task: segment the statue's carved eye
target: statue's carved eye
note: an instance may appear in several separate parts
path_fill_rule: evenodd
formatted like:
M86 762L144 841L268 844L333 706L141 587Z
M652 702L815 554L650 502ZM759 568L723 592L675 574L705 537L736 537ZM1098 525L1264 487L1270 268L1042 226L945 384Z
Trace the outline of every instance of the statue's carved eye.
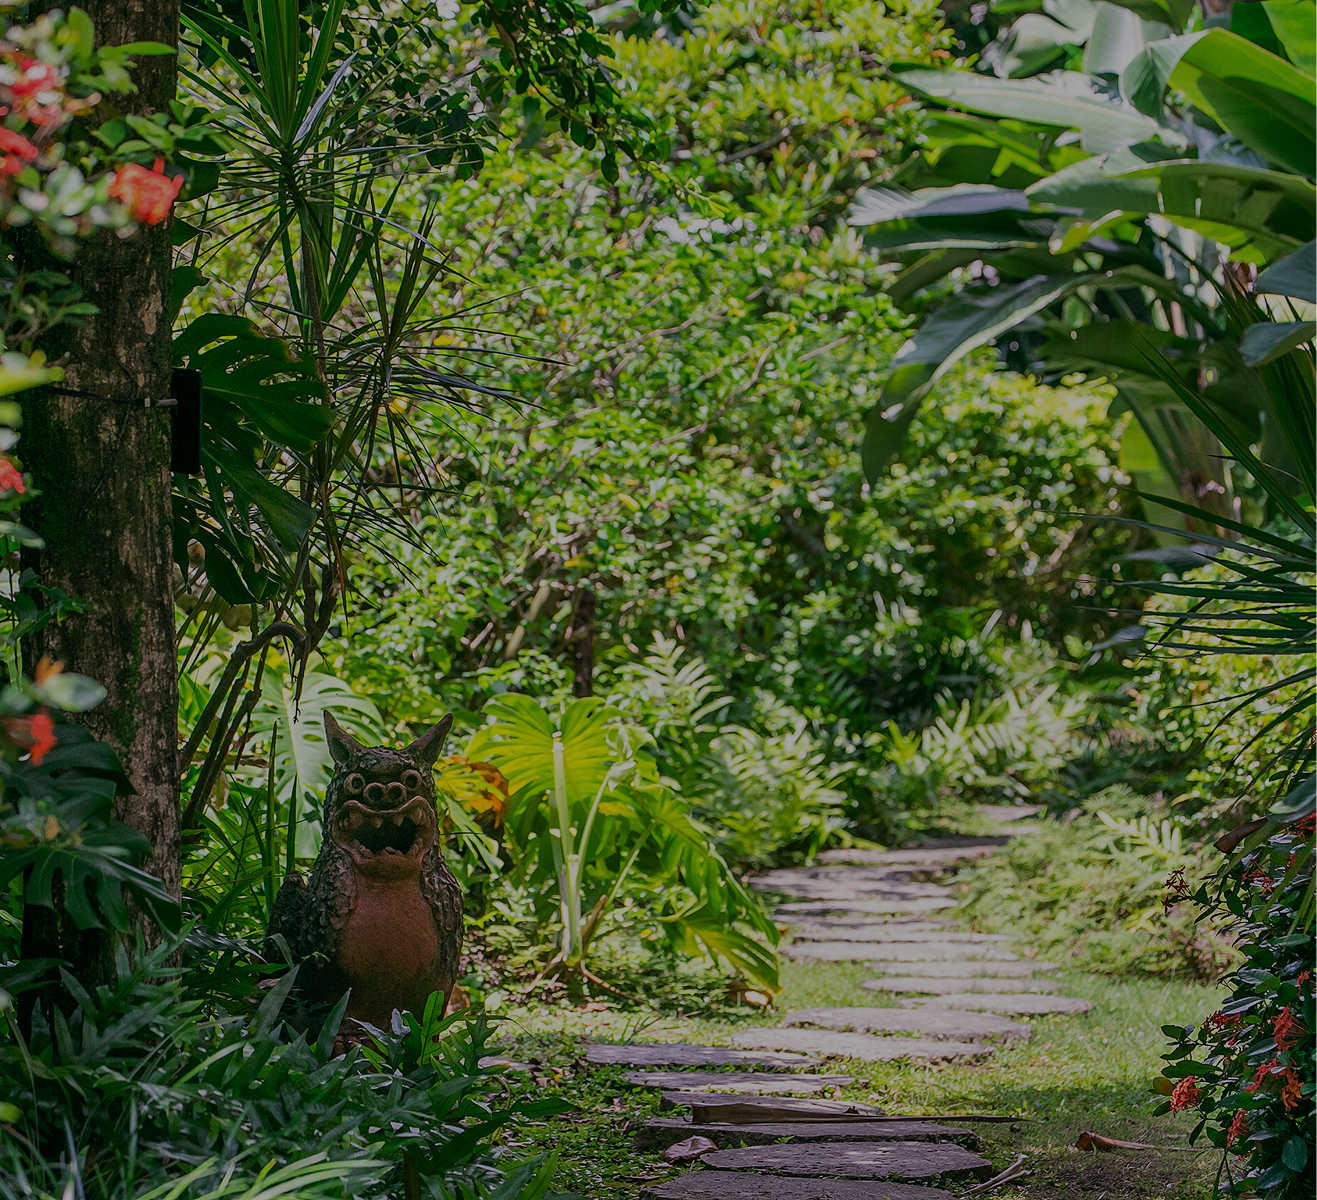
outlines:
M421 782L421 777L418 771L408 769L403 775L402 782L404 789L413 794L420 788Z
M347 792L354 795L358 795L362 793L365 787L365 782L363 776L357 773L351 773L347 778L344 785Z
M387 787L387 792L389 801L395 804L400 803L406 797L406 792L403 784L398 782L390 782Z
M365 786L365 796L366 800L372 803L378 803L384 800L386 793L385 785L379 782L373 782Z

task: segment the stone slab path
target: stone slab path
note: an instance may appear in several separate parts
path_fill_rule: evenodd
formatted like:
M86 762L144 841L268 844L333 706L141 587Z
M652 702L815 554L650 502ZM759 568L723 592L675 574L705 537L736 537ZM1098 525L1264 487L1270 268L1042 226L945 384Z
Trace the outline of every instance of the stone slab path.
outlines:
M694 1121L731 1119L726 1115L745 1112L764 1114L762 1119L824 1119L841 1115L866 1116L885 1116L884 1111L876 1107L846 1100L755 1095L709 1094L680 1090L665 1090L660 1098L660 1111L688 1108L692 1110Z
M939 996L936 1001L923 1002L915 1000L902 1001L902 1005L927 1005L945 1008L1034 1015L1063 1014L1077 1015L1090 1011L1094 1006L1091 1001L1072 997L1023 994L994 996L963 992Z
M825 1179L810 1180L770 1175L750 1175L740 1172L708 1170L687 1173L669 1182L641 1189L640 1200L952 1200L951 1193L938 1188L897 1183L855 1182Z
M920 962L930 961L967 962L1016 961L1017 955L996 945L935 944L914 942L887 942L878 944L856 941L803 941L784 947L781 952L795 960Z
M989 1177L991 1169L971 1131L919 1119L883 1121L877 1109L819 1096L849 1076L770 1073L818 1067L830 1056L867 1061L976 1062L1032 1036L1030 1024L1006 1016L1087 1012L1090 1001L1058 995L1059 983L1039 976L1057 966L1018 958L1008 937L964 932L950 920L929 915L956 905L950 889L914 876L973 861L1009 838L955 839L907 851L839 851L820 856L821 866L766 872L752 886L787 897L773 912L791 938L782 954L798 961L869 963L879 975L862 986L891 996L910 995L895 1007L816 1007L786 1014L780 1027L737 1030L732 1039L735 1049L686 1045L589 1046L588 1060L645 1067L736 1065L737 1072L637 1071L624 1078L637 1086L664 1088L661 1117L651 1118L635 1135L637 1147L660 1151L696 1136L716 1146L680 1178L641 1190L645 1200L952 1200L935 1183ZM1007 808L996 815L1022 833L1033 809Z
M818 1063L815 1057L794 1053L770 1053L751 1050L672 1043L627 1045L593 1044L586 1051L586 1061L603 1065L648 1066L699 1066L754 1065L772 1068L792 1068Z
M918 1034L931 1039L943 1038L967 1042L990 1040L1009 1045L1028 1041L1033 1031L1029 1025L991 1014L966 1012L925 1007L911 1009L868 1007L821 1007L788 1013L784 1019L784 1026L828 1029L883 1034Z
M1049 972L1059 969L1057 964L1032 962L976 960L926 961L903 961L867 960L885 976L916 975L924 977L1026 979L1034 978L1037 972Z
M957 1138L974 1139L972 1132L927 1122L894 1122L868 1125L840 1122L769 1122L749 1124L707 1123L695 1124L683 1118L650 1118L632 1140L637 1149L661 1150L692 1136L707 1137L720 1148L773 1145L787 1141L799 1143L870 1143L892 1141L938 1142L942 1139Z
M984 977L950 978L903 976L884 976L883 978L866 981L862 986L869 990L892 993L918 993L932 995L965 994L997 994L1046 993L1059 991L1060 984L1052 980L988 978Z
M723 1171L751 1171L800 1176L916 1182L923 1180L957 1180L969 1178L989 1178L992 1167L987 1160L953 1143L895 1142L858 1144L792 1144L722 1150L705 1156L702 1161L708 1167Z
M730 1092L743 1100L753 1096L808 1096L847 1086L854 1082L853 1076L832 1074L810 1074L762 1073L750 1071L722 1072L656 1071L628 1073L622 1077L624 1082L637 1087L661 1089L665 1091L680 1089L687 1093L701 1093L707 1096Z
M933 922L883 923L820 922L807 924L793 924L791 930L794 941L855 941L876 943L911 942L927 945L956 944L979 945L1011 942L1009 936L950 931Z
M934 1062L983 1058L992 1054L992 1048L977 1043L905 1037L879 1037L866 1034L792 1028L766 1028L740 1031L733 1035L734 1042L741 1048L805 1052L817 1055L843 1057L875 1062L908 1059Z

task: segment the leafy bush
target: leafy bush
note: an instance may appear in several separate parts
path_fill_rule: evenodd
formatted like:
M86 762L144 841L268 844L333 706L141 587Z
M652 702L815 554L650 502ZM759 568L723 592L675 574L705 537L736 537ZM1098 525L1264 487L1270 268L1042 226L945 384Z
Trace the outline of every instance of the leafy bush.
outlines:
M1314 1031L1317 1027L1311 930L1303 913L1312 906L1314 817L1272 835L1224 869L1219 888L1201 887L1192 898L1205 909L1229 917L1245 959L1226 981L1231 995L1199 1028L1165 1026L1172 1047L1159 1089L1171 1097L1158 1111L1196 1110L1203 1115L1190 1140L1205 1132L1210 1142L1226 1151L1227 1195L1258 1195L1271 1200L1306 1200L1311 1194L1314 1159ZM1190 889L1182 887L1176 894L1185 898Z
M204 999L183 984L180 968L168 966L175 943L142 954L140 942L135 962L121 948L112 982L89 992L65 971L64 983L77 1002L72 1016L37 1009L26 1037L10 1011L10 1037L0 1048L0 1086L6 1099L4 1118L12 1130L0 1168L0 1194L8 1200L75 1194L93 1200L145 1200L158 1197L260 1200L295 1190L303 1197L488 1198L534 1200L544 1194L555 1163L540 1159L507 1172L482 1142L511 1120L565 1111L558 1101L493 1100L507 1085L497 1072L479 1067L491 1030L483 1015L474 1011L443 1020L435 1000L421 1018L403 1013L375 1044L342 1052L335 1039L347 998L310 1034L294 1030L299 1014L285 1011L295 971L275 983L252 1018L208 1016Z
M1161 902L1167 873L1179 870L1186 878L1201 879L1206 871L1200 859L1183 845L1181 828L1161 814L1147 815L1147 801L1122 785L1096 794L1071 820L1043 820L1037 833L1013 840L998 853L959 875L962 911L976 930L1011 933L1037 949L1039 956L1107 974L1183 972L1200 979L1215 979L1231 957L1229 945L1216 935L1199 930L1187 915L1166 916Z

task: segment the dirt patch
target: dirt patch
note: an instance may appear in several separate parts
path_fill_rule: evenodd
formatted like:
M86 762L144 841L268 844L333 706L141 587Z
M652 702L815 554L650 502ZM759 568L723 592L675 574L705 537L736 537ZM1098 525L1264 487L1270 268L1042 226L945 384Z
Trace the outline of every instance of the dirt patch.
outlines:
M1181 1151L1123 1151L1086 1153L1071 1149L1030 1153L1025 1165L1031 1174L996 1193L1001 1200L1054 1200L1079 1197L1090 1200L1208 1200L1218 1161L1218 1153L1210 1149L1201 1152Z

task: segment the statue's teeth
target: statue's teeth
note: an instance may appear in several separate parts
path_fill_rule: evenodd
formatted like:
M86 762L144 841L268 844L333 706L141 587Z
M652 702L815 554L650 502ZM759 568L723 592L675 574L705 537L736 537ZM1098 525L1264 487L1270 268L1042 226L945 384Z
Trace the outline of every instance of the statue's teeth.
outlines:
M404 814L400 813L396 813L392 819L392 823L396 826L400 826L404 819Z
M382 824L382 818L378 816L371 817L371 825L373 829L379 829Z

